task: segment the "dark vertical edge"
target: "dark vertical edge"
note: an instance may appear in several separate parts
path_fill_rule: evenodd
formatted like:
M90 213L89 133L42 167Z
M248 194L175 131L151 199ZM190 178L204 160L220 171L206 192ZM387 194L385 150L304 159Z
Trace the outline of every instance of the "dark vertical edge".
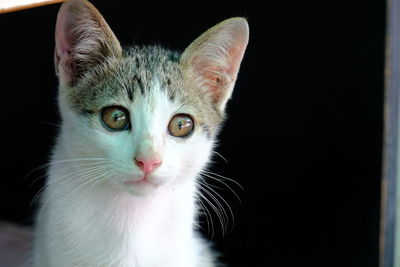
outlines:
M399 97L400 75L399 67L400 61L400 18L399 16L400 0L387 0L386 42L385 69L385 97L384 124L383 171L382 188L381 221L380 252L380 267L395 267L396 235L396 204L398 165L398 156L399 109Z

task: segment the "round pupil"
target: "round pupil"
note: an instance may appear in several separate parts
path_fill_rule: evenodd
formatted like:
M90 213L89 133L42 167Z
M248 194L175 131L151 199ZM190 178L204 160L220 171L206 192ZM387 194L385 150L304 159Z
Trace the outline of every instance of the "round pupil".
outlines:
M189 127L191 126L191 122L189 118L180 118L178 121L178 127L180 131L183 128Z
M169 132L172 136L179 137L185 137L189 135L193 130L194 126L194 122L193 121L188 115L183 114L179 114L175 116L174 116L172 120L170 122L169 127L168 125Z
M123 130L127 129L128 126L129 128L129 120L127 111L122 108L116 107L108 107L103 110L102 115L102 120L106 127L113 130Z
M112 117L115 123L116 122L117 122L121 120L124 120L126 117L124 112L120 110L116 110L112 113Z

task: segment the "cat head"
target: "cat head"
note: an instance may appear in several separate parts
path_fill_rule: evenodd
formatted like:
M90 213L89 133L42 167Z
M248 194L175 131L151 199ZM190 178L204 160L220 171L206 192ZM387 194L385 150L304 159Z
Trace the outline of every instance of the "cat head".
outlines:
M122 48L114 34L101 15L92 4L84 0L74 0L63 3L57 16L56 33L55 66L59 81L59 103L62 119L61 143L67 157L76 158L99 159L101 167L95 174L104 182L115 184L132 194L144 194L165 186L172 186L194 178L207 165L217 133L224 118L225 105L232 93L239 68L248 40L248 25L245 19L239 18L228 19L208 30L198 38L181 54L155 46Z

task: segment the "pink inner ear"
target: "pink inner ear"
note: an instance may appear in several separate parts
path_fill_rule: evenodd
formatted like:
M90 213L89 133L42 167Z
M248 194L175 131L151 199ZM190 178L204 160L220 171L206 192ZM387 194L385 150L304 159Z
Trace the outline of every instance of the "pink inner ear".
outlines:
M86 0L73 0L64 2L58 13L55 33L56 37L55 61L57 73L59 74L60 82L65 85L72 86L78 81L82 74L90 68L101 63L106 57L120 57L122 50L118 41L104 19L95 7Z
M230 51L230 55L228 61L228 66L226 70L225 70L229 76L235 82L240 65L240 64L243 58L244 54L246 48L247 42L246 43L243 41L237 42L241 44L246 44L246 45L232 47Z
M200 70L200 74L205 80L205 84L207 88L206 92L211 94L213 102L217 103L226 97L228 87L233 85L236 81L237 75L245 50L247 42L238 41L238 43L242 43L246 45L242 46L238 46L238 45L230 47L225 58L225 66L216 66L206 62L195 65Z
M74 65L73 59L69 56L72 49L73 42L71 34L71 30L76 22L76 16L69 6L62 6L58 14L57 19L55 34L56 43L55 52L55 62L56 72L59 76L61 71L62 73L60 77L66 84L72 85L75 83L76 75L76 69Z
M55 34L56 40L56 52L60 58L61 57L67 56L70 51L73 44L72 37L70 33L73 27L73 23L76 19L74 13L69 9L71 8L66 7L61 9L57 17L57 21Z
M248 41L248 26L245 20L238 18L233 18L221 23L205 33L193 42L185 52L194 73L197 73L202 82L204 92L210 96L213 102L223 108L230 96L233 88Z
M200 74L205 80L206 89L206 93L209 93L212 97L212 99L214 103L218 103L221 98L224 94L226 87L229 86L230 81L226 80L230 77L226 75L226 71L222 68L213 66L206 66L200 73Z

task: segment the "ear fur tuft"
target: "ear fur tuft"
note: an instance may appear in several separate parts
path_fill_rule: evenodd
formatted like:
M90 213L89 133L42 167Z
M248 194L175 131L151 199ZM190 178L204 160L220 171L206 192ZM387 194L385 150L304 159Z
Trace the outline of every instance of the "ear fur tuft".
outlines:
M120 57L122 54L122 49L116 37L100 13L92 4L85 0L71 0L63 3L58 13L55 33L56 37L55 62L56 72L60 78L60 82L68 86L74 86L85 71L99 64L107 57Z
M210 96L211 100L222 112L226 104L232 93L242 59L248 43L249 35L249 29L247 21L243 18L232 18L221 22L204 33L193 42L183 53L181 59L181 63L188 78L196 81L200 86L204 93Z

